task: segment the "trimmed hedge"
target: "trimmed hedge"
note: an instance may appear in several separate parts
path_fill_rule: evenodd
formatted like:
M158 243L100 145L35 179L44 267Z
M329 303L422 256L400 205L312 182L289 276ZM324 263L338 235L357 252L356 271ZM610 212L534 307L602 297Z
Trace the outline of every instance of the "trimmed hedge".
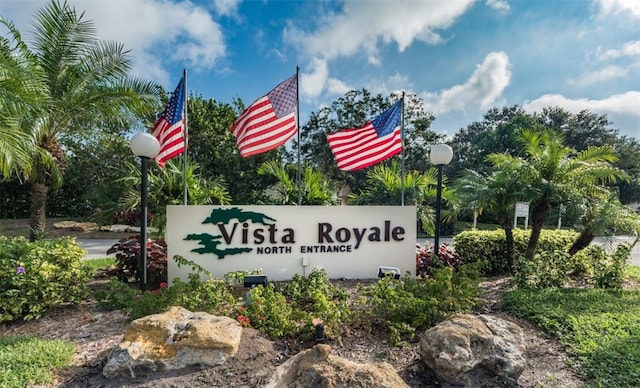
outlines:
M506 252L506 237L503 229L491 231L484 231L474 230L461 232L454 237L453 244L463 263L480 263L480 269L484 275L496 275L507 274L509 271ZM576 231L562 230L546 230L542 229L536 252L567 251L578 235ZM530 230L514 229L513 233L514 237L514 251L516 259L524 255L530 236Z

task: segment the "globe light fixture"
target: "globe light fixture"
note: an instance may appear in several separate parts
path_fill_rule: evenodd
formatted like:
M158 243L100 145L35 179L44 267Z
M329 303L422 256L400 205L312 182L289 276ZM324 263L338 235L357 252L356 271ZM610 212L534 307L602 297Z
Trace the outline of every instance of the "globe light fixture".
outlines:
M436 214L434 246L434 254L437 258L440 248L441 203L442 187L442 179L443 167L451 162L453 158L453 150L446 144L437 144L430 149L430 161L437 167L438 173L436 207Z
M139 264L140 284L140 288L143 293L146 289L147 281L147 211L148 161L156 157L160 150L160 146L159 142L155 137L148 133L138 133L131 138L130 143L130 147L134 154L140 157L141 161L141 185L140 192L141 196L140 223L140 260Z

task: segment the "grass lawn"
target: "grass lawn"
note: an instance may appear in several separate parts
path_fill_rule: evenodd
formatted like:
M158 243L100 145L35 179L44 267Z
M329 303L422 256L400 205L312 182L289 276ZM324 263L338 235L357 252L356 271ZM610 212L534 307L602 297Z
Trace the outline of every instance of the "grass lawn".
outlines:
M584 375L586 386L607 387L627 387L638 386L640 379L640 288L619 291L596 289L568 288L560 289L514 290L505 294L503 301L503 308L516 316L529 320L560 340L574 357L578 371ZM638 279L640 267L631 267L627 274Z
M34 384L43 384L52 382L52 372L57 369L68 365L72 359L76 347L73 343L61 340L47 340L31 336L9 336L0 338L0 386L6 388L20 388Z

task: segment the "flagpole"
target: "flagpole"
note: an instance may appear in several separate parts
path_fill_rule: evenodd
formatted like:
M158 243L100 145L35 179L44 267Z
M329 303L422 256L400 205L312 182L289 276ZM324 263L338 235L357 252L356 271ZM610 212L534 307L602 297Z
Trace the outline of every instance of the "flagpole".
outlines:
M184 205L187 205L188 192L187 185L187 162L188 140L188 120L187 111L188 113L187 103L188 99L187 94L187 72L186 67L183 71L184 83L183 104L184 126L184 142L183 165L183 175L184 197Z
M296 66L296 98L297 104L296 115L297 137L297 163L298 167L297 172L298 199L298 206L301 206L302 199L301 196L301 168L300 145L300 139L301 141L300 132L301 132L299 122L299 111L300 113L299 104L299 66Z
M405 93L403 90L402 94L401 111L401 145L402 149L401 160L402 158L401 167L401 206L404 206L405 198L405 153L404 130L404 105Z

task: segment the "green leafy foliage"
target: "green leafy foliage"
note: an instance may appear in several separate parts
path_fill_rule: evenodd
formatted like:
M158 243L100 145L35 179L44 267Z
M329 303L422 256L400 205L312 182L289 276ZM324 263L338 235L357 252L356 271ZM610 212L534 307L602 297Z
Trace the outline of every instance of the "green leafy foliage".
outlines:
M602 246L592 245L578 252L574 257L573 263L575 272L579 274L583 274L590 283L599 288L621 289L625 276L625 272L630 255L631 247L627 244L621 243L616 246L614 252L608 253Z
M276 290L273 284L270 284L265 287L261 285L253 288L247 293L246 315L250 320L252 326L272 338L287 336L293 336L298 333L298 320L304 316L301 311L296 311L287 301L285 296Z
M565 251L545 251L537 254L533 260L518 260L517 269L512 279L512 283L519 288L538 288L565 287L572 281L579 281L599 288L620 289L625 278L625 271L630 254L630 246L626 244L618 244L612 253L608 253L602 246L592 245L585 249L580 251L572 257Z
M73 239L67 238L47 240L42 240L31 243L22 238L7 238L0 235L0 268L4 268L0 276L0 322L19 319L30 320L39 318L47 311L64 303L72 303L79 304L88 293L87 283L89 279L90 273L81 263L81 259L85 253Z
M389 330L391 339L394 344L400 344L408 338L413 338L416 332L424 330L441 321L455 312L469 312L478 305L480 292L479 277L476 269L471 266L463 266L456 273L450 266L435 271L433 277L419 278L404 277L400 279L394 279L390 277L383 278L375 284L361 289L362 299L359 304L359 308L354 320L362 324L385 327Z
M453 244L464 263L479 263L481 271L484 275L492 275L507 274L509 270L505 239L505 234L503 230L487 231L470 230L461 232L455 236ZM563 230L543 230L539 240L538 247L541 252L566 251L578 235L578 232ZM529 230L514 229L513 232L515 257L522 257L525 252L530 234Z
M161 283L159 288L153 291L144 293L121 282L116 278L110 279L105 288L97 291L95 295L101 307L110 310L121 310L131 318L136 319L148 315L164 312L171 306L181 306L192 311L203 311L212 314L230 316L236 307L235 297L225 282L221 280L201 280L197 274L191 274L188 281L184 282L177 279L170 288L167 283Z
M345 290L341 289L330 282L325 269L314 269L307 277L296 274L291 281L286 283L282 288L281 292L286 298L294 309L306 313L307 317L303 323L308 326L304 333L311 333L310 326L315 319L320 319L325 324L326 334L329 338L332 334L340 333L340 328L347 319L349 315L349 310L346 302L348 296Z
M566 346L577 361L577 367L592 387L635 387L640 379L640 302L640 290L608 290L593 288L550 288L546 289L518 289L505 293L502 307L517 317L527 319L558 339Z
M0 372L0 385L4 388L21 388L27 386L39 385L53 382L52 372L67 365L73 358L75 347L73 343L61 340L48 340L30 336L6 336L0 337Z
M570 257L565 251L546 251L536 254L533 260L518 260L516 264L516 271L511 282L520 288L539 288L562 287L566 285L569 281Z

